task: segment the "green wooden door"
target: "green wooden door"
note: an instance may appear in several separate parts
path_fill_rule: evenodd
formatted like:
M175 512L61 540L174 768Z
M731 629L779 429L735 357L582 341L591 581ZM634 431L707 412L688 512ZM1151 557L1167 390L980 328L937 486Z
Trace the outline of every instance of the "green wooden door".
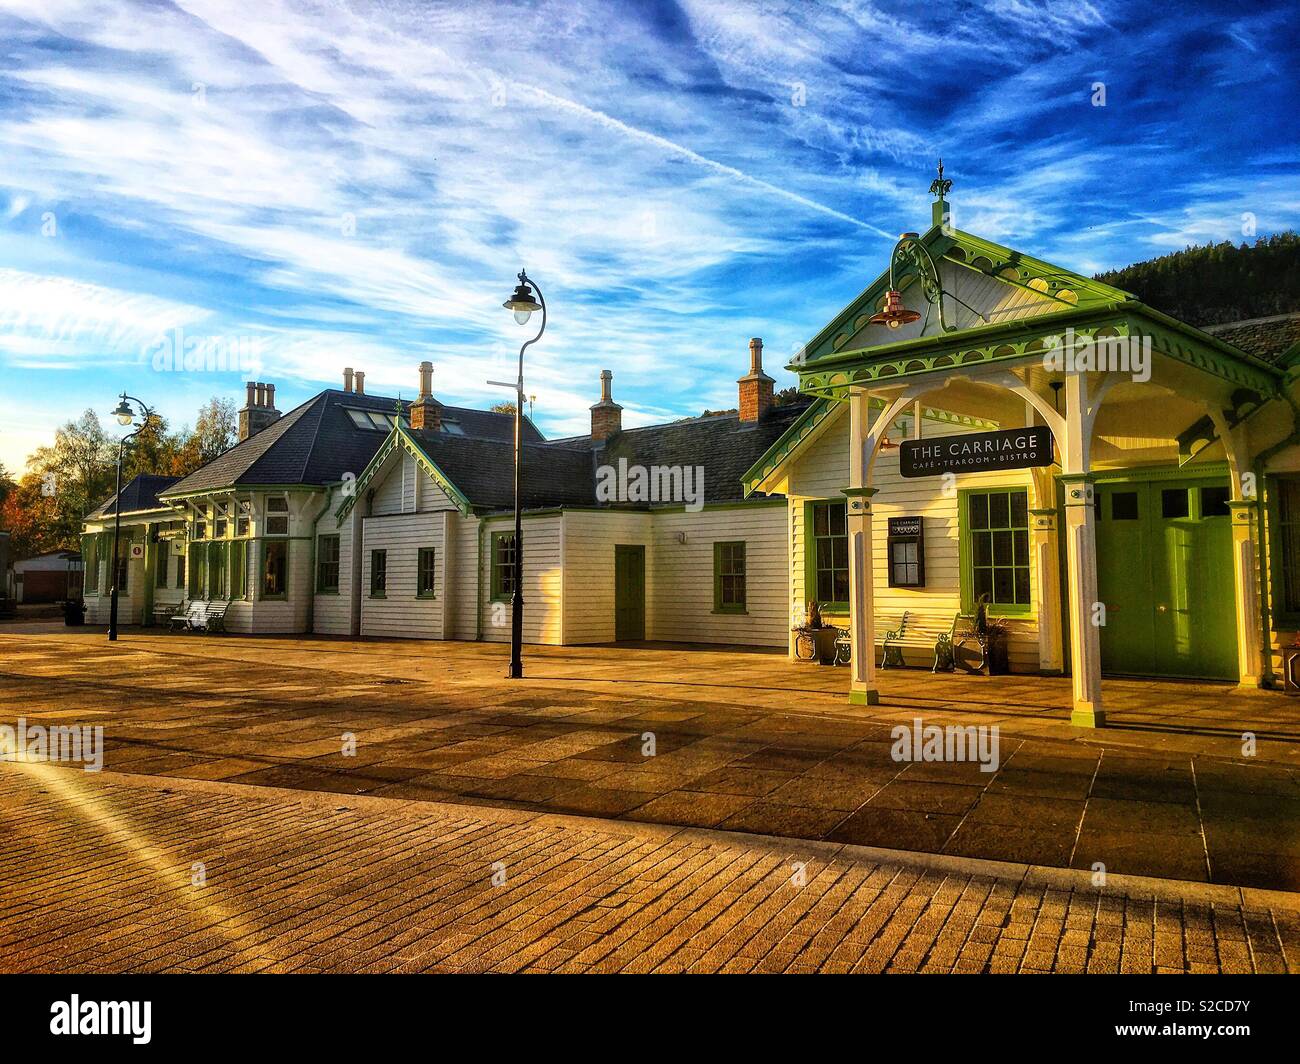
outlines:
M1236 677L1236 640L1228 488L1219 478L1104 483L1097 485L1097 543L1099 599L1106 604L1106 624L1101 630L1102 665L1105 673L1231 679Z
M645 547L637 545L615 545L615 637L617 641L632 640L643 640L645 636L645 598L644 569Z

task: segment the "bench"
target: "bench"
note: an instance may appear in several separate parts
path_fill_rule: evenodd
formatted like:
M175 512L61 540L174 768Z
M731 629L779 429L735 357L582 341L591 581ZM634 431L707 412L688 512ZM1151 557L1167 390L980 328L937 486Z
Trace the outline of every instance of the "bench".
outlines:
M170 628L172 618L179 613L184 613L189 605L188 600L184 600L179 603L170 605L154 605L153 610L153 623Z
M958 637L958 626L965 616L958 612L946 623L940 618L924 618L913 611L904 611L897 628L886 632L882 641L882 656L880 668L904 665L902 650L906 647L922 648L933 651L934 657L931 673L939 671L940 667L950 671L954 666L956 649L964 644L974 634L970 626Z
M202 631L206 633L224 632L224 619L230 604L228 600L220 601L195 600L182 604L169 618L169 630Z

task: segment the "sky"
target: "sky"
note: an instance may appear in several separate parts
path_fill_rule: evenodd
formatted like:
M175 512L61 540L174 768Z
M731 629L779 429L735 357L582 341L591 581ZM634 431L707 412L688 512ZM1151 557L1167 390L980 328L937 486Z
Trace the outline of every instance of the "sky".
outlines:
M1087 274L1201 243L1265 235L1300 225L1297 4L1173 4L992 0L946 4L723 0L454 3L231 0L0 3L0 462L15 472L58 425L91 407L106 418L124 389L180 426L213 394L242 401L246 379L274 383L282 412L340 380L345 365L365 371L368 393L414 397L421 360L434 363L434 392L443 402L482 407L510 396L485 382L512 378L519 344L533 334L502 308L521 266L538 282L550 308L546 336L529 350L526 377L538 426L550 437L586 432L606 367L627 427L733 406L752 336L761 336L778 389L796 382L783 364L885 268L896 235L929 225L928 186L942 156L958 227Z

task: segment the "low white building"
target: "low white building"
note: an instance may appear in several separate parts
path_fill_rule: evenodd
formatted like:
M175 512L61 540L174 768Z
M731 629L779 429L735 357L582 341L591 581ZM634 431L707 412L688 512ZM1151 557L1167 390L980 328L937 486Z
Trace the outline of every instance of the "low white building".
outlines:
M119 608L125 623L145 623L183 599L228 602L225 630L246 633L317 633L356 637L508 640L513 574L513 416L442 405L432 396L432 365L423 363L415 403L365 394L362 375L346 371L343 390L326 390L282 417L269 386L250 384L238 445L192 475L163 485L139 477L124 489ZM761 363L762 341L753 340L748 374L739 380L738 411L639 429L623 429L608 370L586 436L549 441L524 421L524 637L531 643L569 644L648 640L786 646L790 627L786 508L781 499L745 498L741 476L799 416L807 401L777 405ZM113 500L86 521L88 621L107 622Z

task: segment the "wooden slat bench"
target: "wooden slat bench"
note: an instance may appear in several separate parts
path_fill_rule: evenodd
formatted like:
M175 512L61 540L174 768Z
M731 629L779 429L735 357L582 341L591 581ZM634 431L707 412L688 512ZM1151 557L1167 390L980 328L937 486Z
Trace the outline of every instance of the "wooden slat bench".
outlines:
M202 631L206 633L224 632L224 619L230 604L228 600L219 601L194 600L183 604L184 609L179 609L169 617L169 630Z
M934 658L931 672L937 672L942 664L947 670L953 667L956 648L962 645L968 637L966 633L958 634L958 627L964 616L959 612L954 613L949 620L943 620L947 615L926 617L914 611L904 611L898 627L885 633L882 643L881 668L905 665L902 653L904 647L923 648L933 652Z

